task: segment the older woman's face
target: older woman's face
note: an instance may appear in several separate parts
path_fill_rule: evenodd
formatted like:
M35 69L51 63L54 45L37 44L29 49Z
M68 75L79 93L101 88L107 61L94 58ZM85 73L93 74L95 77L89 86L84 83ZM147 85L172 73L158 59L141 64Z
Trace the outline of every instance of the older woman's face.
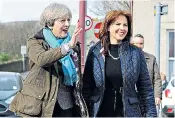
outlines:
M70 23L71 19L68 17L64 18L57 19L54 23L53 30L52 31L55 36L59 38L63 38L67 36L69 27L70 27Z
M124 39L128 32L128 27L127 18L123 15L119 15L115 20L109 27L108 31L110 32L110 41L113 41L111 40L116 41L114 40L120 41Z

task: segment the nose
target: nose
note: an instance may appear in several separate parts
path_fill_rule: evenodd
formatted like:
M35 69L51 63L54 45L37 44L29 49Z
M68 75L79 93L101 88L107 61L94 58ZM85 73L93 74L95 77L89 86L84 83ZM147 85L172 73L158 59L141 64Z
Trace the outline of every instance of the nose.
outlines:
M70 21L68 20L66 20L65 23L66 26L70 26Z
M124 28L124 26L122 25L120 25L120 29L123 30Z

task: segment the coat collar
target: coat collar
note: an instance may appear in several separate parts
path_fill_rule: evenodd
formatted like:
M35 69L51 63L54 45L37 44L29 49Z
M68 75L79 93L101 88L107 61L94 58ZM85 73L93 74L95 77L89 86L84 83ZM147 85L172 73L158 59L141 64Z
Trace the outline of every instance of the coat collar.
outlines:
M124 41L126 42L121 42L123 43L119 44L119 48L121 48L125 50L129 44L129 42L128 41ZM104 47L102 47L102 45L100 41L96 44L100 46L96 46L100 48L98 49L101 51L99 51L102 55L103 50L104 52Z
M42 29L36 33L33 37L38 40L41 39L45 40L43 33L43 29Z
M145 59L150 59L150 57L148 53L144 52L144 55Z

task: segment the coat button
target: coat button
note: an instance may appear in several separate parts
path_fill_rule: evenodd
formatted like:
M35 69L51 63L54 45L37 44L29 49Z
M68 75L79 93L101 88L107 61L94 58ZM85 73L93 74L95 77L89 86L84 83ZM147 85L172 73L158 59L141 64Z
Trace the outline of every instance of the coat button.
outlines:
M51 100L54 101L54 99Z
M37 96L40 98L41 98L41 96Z

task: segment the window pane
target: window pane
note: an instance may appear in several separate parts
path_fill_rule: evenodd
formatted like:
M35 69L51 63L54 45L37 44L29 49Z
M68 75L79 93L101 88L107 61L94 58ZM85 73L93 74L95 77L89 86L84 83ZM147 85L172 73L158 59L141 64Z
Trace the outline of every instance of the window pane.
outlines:
M175 78L175 61L173 60L169 60L169 80L173 78Z
M169 32L169 57L175 57L175 48L174 47L175 45L174 32Z

